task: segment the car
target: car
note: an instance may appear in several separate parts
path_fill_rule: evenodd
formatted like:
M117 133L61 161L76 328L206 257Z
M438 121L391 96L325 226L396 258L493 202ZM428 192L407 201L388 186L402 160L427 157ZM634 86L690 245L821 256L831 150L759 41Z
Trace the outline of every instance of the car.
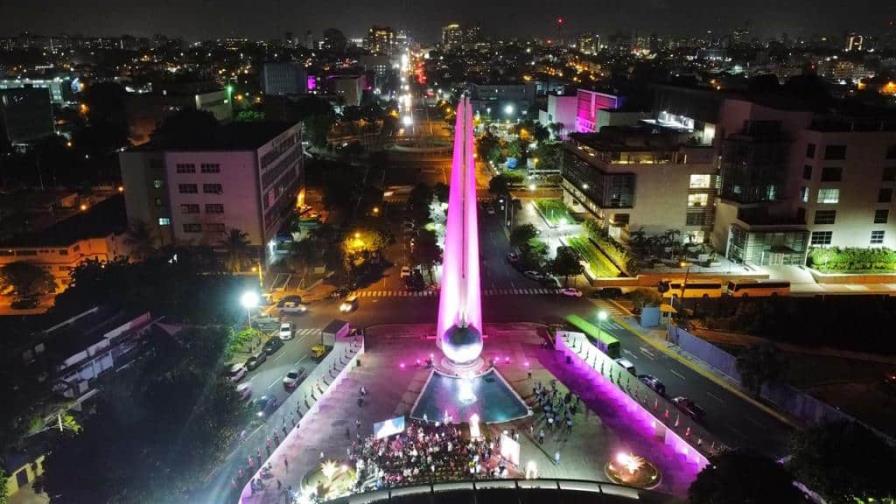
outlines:
M236 386L235 388L238 395L242 401L246 401L251 397L252 393L251 382L246 382Z
M651 375L644 374L637 376L639 380L659 394L659 395L664 396L666 391L665 386L660 380L655 377Z
M260 366L267 358L267 352L263 349L248 357L245 365L248 370L253 370Z
M293 333L292 324L289 322L283 322L280 326L278 333L278 337L282 340L286 341L292 339Z
M542 279L538 280L540 284L546 287L558 289L562 287L560 283L555 277L549 275L545 275Z
M523 275L530 279L538 281L539 280L543 280L545 277L545 275L539 272L532 270L528 270L523 272Z
M702 420L705 415L705 411L701 408L693 401L683 396L679 396L672 399L673 404L680 410L695 420Z
M487 214L490 215L495 215L495 208L492 206L488 206L486 209Z
M270 338L263 346L263 352L268 355L272 355L278 350L284 346L283 340L279 338Z
M331 298L336 298L336 299L345 297L351 293L351 290L345 287L340 287L331 292L330 295Z
M307 311L307 306L303 304L300 296L293 295L283 297L277 304L277 306L282 313L301 313Z
M313 359L318 361L322 360L325 355L326 355L328 350L326 346L322 344L316 344L311 347L311 355Z
M340 312L345 313L350 312L354 310L358 307L358 299L356 295L351 295L342 302L339 307Z
M238 382L243 379L246 375L248 370L246 364L242 363L234 363L227 371L226 375L230 381L234 383Z
M569 297L582 297L582 291L576 288L564 288L559 292L563 295Z
M400 278L405 278L410 277L411 273L411 268L407 266L402 266L401 270L400 271Z
M622 358L619 358L614 361L627 371L633 375L637 376L636 370L634 364L630 361L626 359Z
M594 298L609 299L614 299L622 296L623 292L621 288L615 287L605 287L600 289L596 290L591 293L590 297Z
M288 389L292 389L296 388L301 381L305 374L305 369L300 368L289 371L286 375L282 381L284 387Z
M253 407L256 417L260 418L264 418L270 415L278 407L278 402L276 398L272 396L264 395L254 401Z
M38 306L40 301L38 297L27 297L23 298L16 299L11 303L10 307L15 310L19 310L32 309Z

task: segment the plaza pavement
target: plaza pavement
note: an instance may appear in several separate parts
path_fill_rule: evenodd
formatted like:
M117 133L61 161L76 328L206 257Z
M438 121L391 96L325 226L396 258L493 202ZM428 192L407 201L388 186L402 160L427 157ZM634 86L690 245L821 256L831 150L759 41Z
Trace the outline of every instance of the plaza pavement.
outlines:
M567 478L607 481L602 468L619 450L629 451L647 458L663 471L663 480L657 490L682 497L698 470L660 440L644 436L626 417L624 408L598 393L596 387L570 369L559 353L545 347L541 327L527 324L487 325L484 358L496 360L498 369L516 391L531 405L534 384L537 379L547 386L553 377L558 377L558 389L564 393L568 388L581 398L585 407L577 413L571 434L559 430L553 433L545 427L539 414L520 421L488 427L495 435L502 429L515 429L520 433L521 465L534 460L540 477ZM418 358L424 361L432 353L438 353L434 340L424 338L420 328L401 331L399 326L367 331L364 354L359 363L319 402L319 411L309 416L289 434L268 460L272 467L271 477L265 480L265 489L254 493L244 492L242 502L248 504L287 502L286 489L299 490L303 476L320 465L322 460L345 461L347 449L357 434L355 422L360 421L360 435L371 435L373 423L409 413L431 370L414 365ZM359 408L357 401L362 384L368 391L365 404ZM546 435L545 444L539 445L533 439L543 427ZM555 464L553 458L560 451L560 464ZM533 423L533 437L529 433L529 425ZM526 374L531 369L532 379Z

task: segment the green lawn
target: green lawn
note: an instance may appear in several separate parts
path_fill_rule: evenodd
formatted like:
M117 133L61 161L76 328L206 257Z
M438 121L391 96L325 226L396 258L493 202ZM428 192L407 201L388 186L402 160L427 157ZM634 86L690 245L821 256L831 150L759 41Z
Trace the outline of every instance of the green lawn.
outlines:
M551 226L557 226L563 224L574 224L576 221L562 201L554 199L540 199L535 201L535 205Z
M618 277L620 272L615 266L600 250L596 248L592 242L585 237L566 238L567 244L571 247L585 260L587 264L586 268L592 277Z

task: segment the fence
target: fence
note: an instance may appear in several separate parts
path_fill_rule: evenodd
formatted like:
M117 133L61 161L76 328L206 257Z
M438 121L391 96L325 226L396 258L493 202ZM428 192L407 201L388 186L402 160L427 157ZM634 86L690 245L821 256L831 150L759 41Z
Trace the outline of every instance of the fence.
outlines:
M864 425L892 444L896 444L896 440L834 407L818 399L787 384L765 384L759 396L779 409L808 425L838 421L853 421ZM736 357L674 325L670 325L668 332L669 340L713 369L736 383L741 384L740 376L736 368Z

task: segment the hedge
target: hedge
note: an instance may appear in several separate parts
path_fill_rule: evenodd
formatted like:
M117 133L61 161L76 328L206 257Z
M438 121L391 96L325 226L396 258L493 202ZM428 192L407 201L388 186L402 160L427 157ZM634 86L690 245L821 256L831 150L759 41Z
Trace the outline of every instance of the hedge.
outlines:
M855 272L879 272L896 273L896 251L886 248L835 248L812 248L808 254L807 265L822 272Z
M572 237L566 239L567 244L575 250L588 264L588 268L596 277L618 277L620 273L619 269L592 243L585 237Z

